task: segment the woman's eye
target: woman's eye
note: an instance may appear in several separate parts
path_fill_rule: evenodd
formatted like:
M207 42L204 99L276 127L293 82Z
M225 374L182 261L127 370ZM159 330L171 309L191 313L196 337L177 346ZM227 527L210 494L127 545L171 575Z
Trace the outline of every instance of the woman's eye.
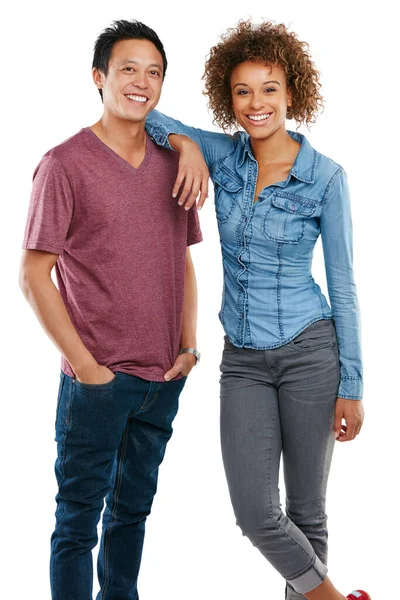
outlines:
M274 92L276 91L275 88L268 88L264 91L269 92Z
M248 91L246 90L239 90L238 93L238 95L243 95L248 93Z

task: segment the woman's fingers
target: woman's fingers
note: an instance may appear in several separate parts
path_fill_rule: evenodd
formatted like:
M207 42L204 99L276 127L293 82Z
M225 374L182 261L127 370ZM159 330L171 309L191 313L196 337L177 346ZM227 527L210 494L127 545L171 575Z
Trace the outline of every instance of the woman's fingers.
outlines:
M195 203L200 191L201 183L201 178L200 174L195 174L192 179L192 184L191 191L188 196L185 207L186 210L189 210Z
M182 184L185 178L185 173L183 169L179 168L177 177L174 186L173 190L172 195L175 198L178 194Z
M201 191L200 198L197 205L198 210L200 210L203 206L208 196L209 175L207 169L207 172L203 174L201 185Z
M188 210L194 205L199 195L200 195L198 206L202 207L208 195L208 184L209 174L207 166L197 144L191 141L185 143L180 153L178 173L172 192L173 198L179 195L178 202L179 206L185 204L185 209Z

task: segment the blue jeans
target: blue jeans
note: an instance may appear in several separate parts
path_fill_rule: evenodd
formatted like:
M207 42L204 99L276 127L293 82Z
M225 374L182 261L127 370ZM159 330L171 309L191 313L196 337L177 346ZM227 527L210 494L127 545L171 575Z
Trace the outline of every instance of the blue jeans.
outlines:
M137 581L140 566L146 519L150 512L157 486L158 468L163 459L166 445L172 434L172 422L178 410L178 399L187 378L166 382L153 382L120 372L107 384L94 385L81 383L62 372L58 397L56 420L56 437L58 454L55 466L58 487L55 529L51 539L50 579L53 600L92 600L93 575L92 550L97 544L97 528L105 497L106 502L98 560L98 576L101 589L96 600L138 600Z

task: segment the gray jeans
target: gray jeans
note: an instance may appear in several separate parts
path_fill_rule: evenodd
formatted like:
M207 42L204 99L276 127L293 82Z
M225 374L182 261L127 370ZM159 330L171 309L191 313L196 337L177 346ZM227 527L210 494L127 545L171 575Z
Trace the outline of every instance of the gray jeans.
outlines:
M320 320L310 325L291 342L272 350L257 350L235 347L226 335L221 367L221 436L223 460L232 503L237 523L242 531L286 580L286 599L291 600L305 599L303 595L321 584L327 574L327 518L325 510L326 488L334 444L333 422L340 374L339 356L333 320ZM281 511L278 482L281 454L283 461L286 496L286 515Z

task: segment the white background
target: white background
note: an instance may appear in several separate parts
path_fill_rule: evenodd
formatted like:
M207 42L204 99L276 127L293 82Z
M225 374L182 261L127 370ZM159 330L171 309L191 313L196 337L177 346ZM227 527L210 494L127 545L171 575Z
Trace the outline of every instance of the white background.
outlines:
M116 18L136 18L155 28L165 46L169 65L159 109L197 127L212 128L200 80L206 55L221 33L242 18L269 18L289 25L309 44L314 61L321 72L326 109L308 135L312 145L346 167L352 192L355 269L362 312L365 371L365 426L357 441L336 446L329 487L328 508L330 531L330 576L345 595L357 586L369 590L374 600L397 597L399 528L397 522L398 434L398 274L399 198L397 123L398 103L397 22L387 0L378 3L342 1L228 2L205 0L198 2L51 2L39 1L2 9L1 59L2 173L1 267L2 365L1 407L2 597L12 600L26 598L49 599L48 572L49 540L54 523L56 485L53 470L56 448L53 436L59 365L59 355L41 329L17 285L19 259L33 170L45 151L101 117L101 102L90 75L93 42L101 30ZM219 452L218 397L219 366L223 333L217 317L222 286L220 253L212 197L200 215L205 242L192 249L199 283L199 347L204 354L200 366L193 371L181 399L181 407L159 480L159 489L148 525L140 581L142 600L274 600L283 597L284 581L240 533L234 522ZM324 272L319 246L315 258L314 277L324 287Z

